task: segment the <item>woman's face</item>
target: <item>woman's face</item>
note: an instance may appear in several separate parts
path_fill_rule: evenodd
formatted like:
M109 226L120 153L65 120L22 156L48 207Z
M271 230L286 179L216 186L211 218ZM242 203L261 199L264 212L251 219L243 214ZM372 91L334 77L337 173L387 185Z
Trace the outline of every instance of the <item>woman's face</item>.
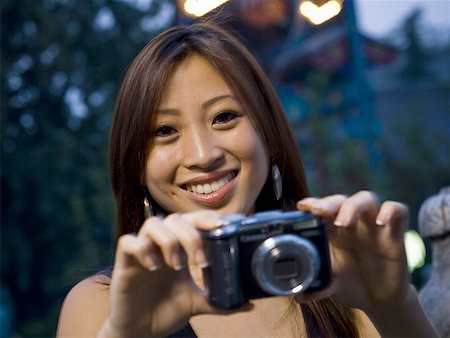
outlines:
M266 180L269 169L269 159L264 144L250 122L249 116L245 113L223 78L204 57L194 54L178 65L170 76L161 101L152 133L152 140L146 165L145 183L155 201L168 212L187 212L202 209L213 209L223 214L232 213L251 214L254 210L254 204Z

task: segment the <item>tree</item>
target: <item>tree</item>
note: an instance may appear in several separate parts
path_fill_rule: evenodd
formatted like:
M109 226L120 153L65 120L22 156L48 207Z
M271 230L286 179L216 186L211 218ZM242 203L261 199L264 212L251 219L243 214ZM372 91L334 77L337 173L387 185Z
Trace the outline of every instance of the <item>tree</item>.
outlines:
M420 9L416 9L405 20L401 29L405 46L404 53L406 58L406 62L399 75L406 80L412 80L423 79L430 76L430 74L427 69L426 65L430 58L421 39L419 24L422 13Z
M110 264L112 256L111 235L115 220L115 208L108 181L107 154L108 133L114 98L121 75L132 58L155 33L172 23L175 17L175 9L170 1L149 2L147 8L133 7L134 2L98 0L94 1L19 0L3 2L1 10L2 29L1 118L1 281L2 287L11 294L15 310L15 327L21 336L54 336L57 316L63 298L69 287L87 275L95 273L100 267Z

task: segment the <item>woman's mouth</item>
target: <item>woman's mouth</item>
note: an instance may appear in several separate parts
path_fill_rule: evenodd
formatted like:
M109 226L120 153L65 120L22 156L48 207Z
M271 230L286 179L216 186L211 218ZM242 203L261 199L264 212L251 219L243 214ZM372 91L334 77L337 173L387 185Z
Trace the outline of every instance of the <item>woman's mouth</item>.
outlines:
M213 181L207 183L195 184L189 184L182 188L187 192L190 199L203 206L203 207L216 209L221 207L227 203L233 192L236 185L236 179L237 172L231 172L224 176Z
M224 187L225 185L235 177L235 173L233 172L215 181L209 183L192 185L188 185L186 186L186 190L194 193L201 194L209 194L217 191Z

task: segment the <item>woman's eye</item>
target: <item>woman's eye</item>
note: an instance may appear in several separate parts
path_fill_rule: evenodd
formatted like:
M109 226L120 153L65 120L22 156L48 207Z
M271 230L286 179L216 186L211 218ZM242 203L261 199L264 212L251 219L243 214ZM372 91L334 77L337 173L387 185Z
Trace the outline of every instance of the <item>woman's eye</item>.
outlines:
M154 134L155 137L167 137L171 135L177 131L173 128L169 126L162 126L157 128L156 128L153 134Z
M214 117L213 124L224 124L229 122L236 118L237 116L234 112L228 111L218 114L215 118Z

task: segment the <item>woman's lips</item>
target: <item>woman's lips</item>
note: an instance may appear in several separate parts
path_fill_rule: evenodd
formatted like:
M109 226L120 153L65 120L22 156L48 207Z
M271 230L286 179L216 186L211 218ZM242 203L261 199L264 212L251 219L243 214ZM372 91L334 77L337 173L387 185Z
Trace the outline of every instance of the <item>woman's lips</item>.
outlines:
M235 174L232 172L222 177L213 181L201 184L198 184L186 185L186 190L196 193L201 194L209 194L213 192L215 192L219 190L235 177Z
M202 205L209 208L214 208L221 207L227 200L233 190L236 183L235 178L236 174L233 172L217 180L208 183L192 185L188 185L184 188L189 198Z

